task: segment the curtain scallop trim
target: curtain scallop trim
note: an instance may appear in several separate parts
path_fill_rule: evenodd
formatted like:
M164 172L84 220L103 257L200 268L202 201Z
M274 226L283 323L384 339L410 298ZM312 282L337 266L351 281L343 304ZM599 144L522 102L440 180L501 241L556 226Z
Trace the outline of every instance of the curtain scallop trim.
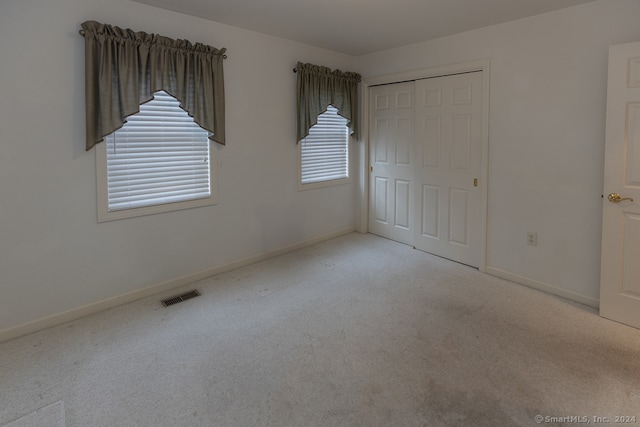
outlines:
M212 133L209 139L225 145L225 121L223 61L226 49L219 49L200 43L192 43L186 40L175 40L163 36L134 31L92 21L82 22L80 32L85 40L85 93L86 115L86 150L90 149L124 124L127 117L137 113L140 105L152 99L155 92L163 90L177 98L182 108L192 117L198 125Z

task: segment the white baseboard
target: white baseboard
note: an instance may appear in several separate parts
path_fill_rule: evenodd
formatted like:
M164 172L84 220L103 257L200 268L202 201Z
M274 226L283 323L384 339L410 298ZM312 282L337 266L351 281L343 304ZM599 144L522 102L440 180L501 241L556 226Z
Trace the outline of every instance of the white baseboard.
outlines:
M599 308L599 300L594 298L571 291L560 288L511 273L507 271L492 267L487 267L485 273L498 277L526 286L538 290L590 306L595 308Z
M2 342L74 320L147 297L164 292L213 276L287 253L327 240L354 232L356 228L349 228L281 248L246 258L238 261L215 267L124 294L92 303L60 313L26 323L0 331L0 342Z

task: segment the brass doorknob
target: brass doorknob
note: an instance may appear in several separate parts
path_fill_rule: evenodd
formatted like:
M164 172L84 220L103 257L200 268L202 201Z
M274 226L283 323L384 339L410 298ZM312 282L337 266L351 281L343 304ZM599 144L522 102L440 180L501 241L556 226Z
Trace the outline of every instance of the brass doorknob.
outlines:
M613 203L618 203L625 200L628 200L632 202L635 200L633 198L627 197L622 198L620 194L616 193L612 193L608 195L608 200Z

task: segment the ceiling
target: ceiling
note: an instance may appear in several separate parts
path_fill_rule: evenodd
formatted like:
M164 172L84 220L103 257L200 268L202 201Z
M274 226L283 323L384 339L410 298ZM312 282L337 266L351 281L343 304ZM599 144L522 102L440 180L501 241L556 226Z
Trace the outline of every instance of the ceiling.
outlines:
M360 55L436 38L526 17L589 2L595 0L321 0L132 0L142 3L203 18L230 25L353 55Z

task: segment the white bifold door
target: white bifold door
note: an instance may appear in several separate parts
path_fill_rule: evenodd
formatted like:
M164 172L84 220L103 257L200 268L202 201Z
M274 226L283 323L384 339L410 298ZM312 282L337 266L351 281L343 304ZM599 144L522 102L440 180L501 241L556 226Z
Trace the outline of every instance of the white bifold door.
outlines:
M370 89L370 184L369 229L372 233L408 244L425 251L475 267L480 265L482 243L481 210L483 205L479 182L482 166L482 71L372 87Z

